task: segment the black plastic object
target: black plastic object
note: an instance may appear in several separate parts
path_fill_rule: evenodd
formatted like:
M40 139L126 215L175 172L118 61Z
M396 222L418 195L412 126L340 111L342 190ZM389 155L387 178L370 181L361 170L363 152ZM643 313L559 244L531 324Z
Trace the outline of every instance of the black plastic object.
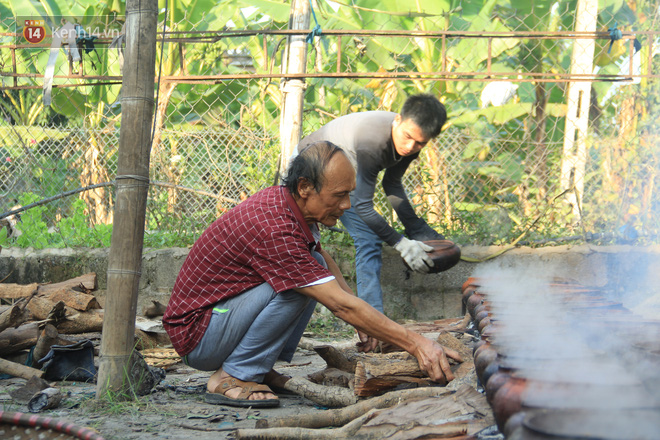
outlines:
M45 373L44 378L50 381L64 380L69 381L91 382L95 381L97 372L94 363L94 358L93 343L89 340L85 339L71 345L53 345L47 355L39 361L42 365L42 369Z

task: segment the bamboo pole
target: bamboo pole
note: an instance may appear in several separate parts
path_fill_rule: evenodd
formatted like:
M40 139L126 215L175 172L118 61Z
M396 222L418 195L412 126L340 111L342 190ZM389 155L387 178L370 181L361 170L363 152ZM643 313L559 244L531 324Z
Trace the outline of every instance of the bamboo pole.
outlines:
M131 370L131 353L133 348L138 289L140 276L149 179L149 164L151 145L151 129L154 107L154 93L156 46L157 0L128 0L126 8L126 61L124 65L122 93L122 116L120 132L119 159L116 180L116 200L113 232L107 270L107 290L96 397L101 398L109 391L118 392L128 399L136 395L132 388L135 384L126 378L126 372Z
M280 124L281 153L280 170L280 175L284 175L290 158L301 137L303 102L305 84L302 78L285 78L281 81L282 101L282 108ZM306 72L307 45L304 35L290 35L288 39L285 57L283 64L284 74L300 74ZM289 29L296 30L310 29L310 4L308 0L293 0L290 14Z

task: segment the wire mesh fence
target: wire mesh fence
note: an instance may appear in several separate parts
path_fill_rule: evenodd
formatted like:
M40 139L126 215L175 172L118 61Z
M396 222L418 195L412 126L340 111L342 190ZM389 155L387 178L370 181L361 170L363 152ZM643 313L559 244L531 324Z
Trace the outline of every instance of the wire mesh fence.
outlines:
M480 244L545 241L558 237L601 237L635 231L653 241L658 231L658 127L654 120L660 113L658 70L658 7L650 4L633 10L625 4L607 4L592 18L593 31L575 31L575 2L509 2L496 3L462 2L452 11L438 11L435 2L424 11L383 10L388 4L334 5L316 2L312 25L321 23L323 32L309 39L306 75L285 72L287 40L297 33L286 31L289 5L265 13L212 6L203 13L163 9L159 27L155 116L150 169L151 186L147 209L148 246L188 245L220 214L263 187L276 183L280 157L280 117L287 78L305 78L303 136L334 118L350 112L373 110L398 111L407 96L424 91L438 96L448 109L449 121L443 133L425 148L403 182L418 213L442 233L459 242ZM0 136L0 212L79 188L112 181L116 173L121 112L122 15L57 18L51 29L45 23L45 36L69 23L80 23L73 43L48 37L38 43L23 41L28 24L22 17L4 17L0 22L0 77L2 81ZM3 220L24 232L25 242L15 237L8 245L108 246L113 214L113 186L105 185L64 197ZM569 155L565 150L567 138L586 147L581 170L574 167L564 176ZM573 54L584 40L593 43L593 54L583 55L590 71L576 74ZM587 131L567 135L567 123L574 111L585 116ZM396 218L380 189L376 196L376 209L397 225ZM570 102L569 87L581 83L591 86L585 100ZM31 243L30 227L49 230L45 243ZM43 105L50 58L52 70L51 105ZM76 60L72 47L77 45L80 60Z

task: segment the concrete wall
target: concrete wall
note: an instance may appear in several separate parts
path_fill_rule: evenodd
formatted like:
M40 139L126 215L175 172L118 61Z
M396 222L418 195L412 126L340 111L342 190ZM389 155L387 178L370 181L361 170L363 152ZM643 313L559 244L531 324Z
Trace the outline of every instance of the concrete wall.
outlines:
M558 275L588 285L603 286L622 295L629 292L657 293L660 285L660 246L639 247L629 246L605 246L580 245L548 247L538 249L516 248L483 263L462 262L448 271L440 274L424 275L407 272L398 253L389 247L384 246L382 278L386 314L395 319L429 320L461 315L461 287L467 278L485 270L519 270L522 276ZM91 272L97 273L99 285L97 295L103 304L106 291L107 249L58 249L40 250L5 248L0 251L0 280L7 277L3 282L22 284L56 282ZM187 254L187 249L174 248L157 250L145 249L144 254L138 306L138 312L153 299L165 304L180 268ZM501 251L501 247L480 247L466 246L461 249L464 257L482 260ZM353 271L350 250L332 251L345 274Z

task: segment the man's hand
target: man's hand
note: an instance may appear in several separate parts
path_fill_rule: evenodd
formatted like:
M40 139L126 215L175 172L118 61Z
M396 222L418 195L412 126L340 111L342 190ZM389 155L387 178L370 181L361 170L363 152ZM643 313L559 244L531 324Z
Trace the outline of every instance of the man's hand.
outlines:
M416 272L427 273L434 264L432 258L426 253L433 250L433 248L419 241L408 239L403 237L394 247L401 255L404 260L409 267Z
M463 361L459 353L455 351L442 346L435 342L427 338L422 337L421 340L422 341L413 354L417 359L421 371L425 373L434 381L441 382L446 379L446 383L454 379L447 356L459 362Z
M357 330L359 341L357 344L358 352L362 352L366 353L374 351L377 346L378 346L379 342L377 339L373 338L365 333L359 330Z

